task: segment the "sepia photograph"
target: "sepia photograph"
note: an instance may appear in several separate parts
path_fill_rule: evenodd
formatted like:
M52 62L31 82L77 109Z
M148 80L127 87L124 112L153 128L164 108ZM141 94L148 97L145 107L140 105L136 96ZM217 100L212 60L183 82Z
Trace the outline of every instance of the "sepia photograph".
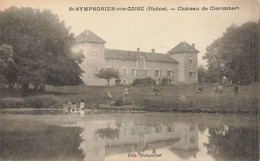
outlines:
M260 0L93 0L0 0L0 161L260 161L260 104Z

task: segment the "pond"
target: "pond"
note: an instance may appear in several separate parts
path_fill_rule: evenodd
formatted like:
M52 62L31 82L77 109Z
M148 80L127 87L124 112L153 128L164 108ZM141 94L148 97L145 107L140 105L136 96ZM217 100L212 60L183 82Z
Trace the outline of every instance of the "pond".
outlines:
M13 111L0 114L0 160L30 160L49 161L53 160L64 161L132 161L181 161L185 160L190 161L216 161L220 160L227 161L251 161L256 160L257 150L256 136L257 138L256 120L255 116L235 115L199 114L159 113L90 113L83 116L72 113L65 113L57 111L34 111L24 112L15 112Z

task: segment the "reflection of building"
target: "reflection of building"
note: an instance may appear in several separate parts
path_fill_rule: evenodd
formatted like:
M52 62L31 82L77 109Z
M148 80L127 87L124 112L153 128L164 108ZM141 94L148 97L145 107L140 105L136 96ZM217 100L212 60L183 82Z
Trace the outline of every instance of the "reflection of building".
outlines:
M198 64L197 57L198 50L196 50L194 44L190 45L186 42L182 42L180 43L165 54L155 52L155 49L152 49L151 52L141 52L138 47L137 51L131 51L112 49L105 49L105 41L89 30L85 30L80 34L76 38L76 44L73 50L76 52L82 51L85 57L81 65L82 70L84 71L82 79L86 85L104 85L106 84L105 80L96 79L95 74L102 68L111 67L119 70L120 74L121 83L131 83L137 78L151 77L152 78L160 81L163 78L168 78L168 83L181 82L190 83L198 81L198 76L197 68ZM111 84L115 84L115 81L111 81Z
M179 124L175 124L175 127L180 130L179 131L180 140L171 146L171 149L174 154L178 155L181 159L186 160L191 157L196 157L196 153L199 151L198 146L198 125L195 126L191 124L192 125L188 125L180 123Z
M168 148L172 152L181 158L186 159L192 156L196 157L196 153L198 152L198 125L189 125L180 123L158 124L136 124L133 122L124 122L119 125L112 121L93 121L89 122L82 122L80 126L84 128L84 130L81 135L81 136L84 141L82 142L80 147L83 151L85 155L85 161L91 160L92 161L104 161L106 156L123 153L136 152L141 152L151 150L151 153L156 153L156 150L160 148ZM100 138L100 133L97 133L98 129L105 129L110 128L119 129L118 131L119 135L113 139L109 139L109 137ZM103 136L109 135L106 132Z

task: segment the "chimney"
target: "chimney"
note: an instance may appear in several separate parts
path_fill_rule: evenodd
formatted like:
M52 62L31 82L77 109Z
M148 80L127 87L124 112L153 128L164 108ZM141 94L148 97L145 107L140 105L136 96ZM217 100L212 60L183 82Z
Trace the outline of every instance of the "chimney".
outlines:
M154 53L155 53L155 49L151 49L151 52Z
M140 50L140 48L137 48L138 53Z
M195 48L195 43L192 43L193 48Z

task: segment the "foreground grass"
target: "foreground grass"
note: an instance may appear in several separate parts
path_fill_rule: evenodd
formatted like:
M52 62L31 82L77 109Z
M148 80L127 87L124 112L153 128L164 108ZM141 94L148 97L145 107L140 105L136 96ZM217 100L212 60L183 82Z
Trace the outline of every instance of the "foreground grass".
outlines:
M212 85L203 84L204 94L196 94L195 92L198 86L171 86L159 87L159 93L155 97L151 92L151 87L138 87L130 86L129 89L128 103L144 107L144 110L151 111L162 111L197 112L229 113L255 113L259 104L259 96L258 94L259 84L253 84L249 86L240 86L240 95L235 97L233 91L233 87L226 87L222 96L215 96ZM99 104L108 104L111 102L115 102L123 97L123 87L98 87L76 86L54 87L48 86L45 94L22 97L20 96L12 97L2 94L0 101L0 107L8 108L23 107L45 108L46 107L62 108L62 105L68 100L75 101L78 107L81 99L85 100L85 108L99 108ZM107 94L108 90L112 93L113 97L112 99L107 98Z

